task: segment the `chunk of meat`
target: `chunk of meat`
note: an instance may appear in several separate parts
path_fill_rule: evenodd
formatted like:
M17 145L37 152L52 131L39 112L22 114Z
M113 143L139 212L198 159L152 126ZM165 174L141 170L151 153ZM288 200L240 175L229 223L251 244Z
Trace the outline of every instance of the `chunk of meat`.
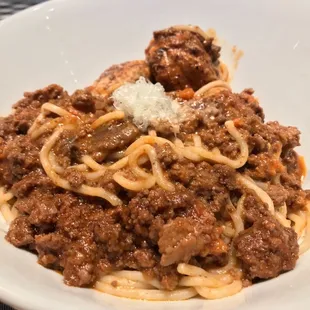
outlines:
M140 134L139 129L135 125L130 122L121 122L117 124L113 124L109 126L102 126L95 130L93 134L84 138L77 140L75 145L82 153L84 152L94 157L95 160L100 160L101 154L107 151L114 151L121 150L126 147L133 143Z
M87 238L83 238L83 239L71 244L69 249L63 254L63 258L62 265L64 269L63 272L64 280L65 284L72 286L90 286L95 281L96 277L96 269L95 269L97 262L97 248L96 244L92 240Z
M283 227L277 220L272 217L264 217L257 219L251 228L249 228L239 234L234 242L237 257L241 260L244 269L250 279L260 278L261 279L266 279L278 276L281 272L288 271L294 268L298 257L298 249L297 236L293 229Z
M168 266L175 263L184 262L188 262L192 256L198 255L201 250L210 242L208 237L206 241L204 238L199 238L200 231L197 231L196 228L195 221L190 219L181 218L177 218L172 221L164 226L159 235L159 240L158 242L159 250L162 255L161 261L161 265Z
M19 198L21 198L27 196L30 192L36 188L44 188L45 191L47 191L55 189L55 186L51 179L48 177L46 175L41 169L37 169L24 176L20 181L15 183L12 187L12 191L15 196Z
M28 220L31 224L36 225L51 224L56 223L57 219L58 209L60 207L61 203L58 196L48 191L34 190L26 197L20 198L16 201L15 206L18 211L24 214L29 215Z
M32 142L29 136L23 136L21 135L8 142L3 151L3 156L0 160L0 181L11 184L22 179L23 176L40 167L39 153L40 149L34 144Z
M24 216L18 216L11 224L9 230L6 236L6 240L7 240L15 246L18 247L23 247L32 245L34 241L34 235L35 233L28 219L28 217Z
M278 184L279 185L270 185L268 188L267 192L273 201L275 207L281 207L286 201L288 197L288 193L287 191L282 185Z
M118 65L114 65L109 68L103 72L101 76L94 82L92 86L88 87L88 90L92 93L106 96L110 95L113 91L123 84L127 82L132 83L139 79L141 76L147 79L151 78L150 77L150 73L149 68L146 62L142 60L138 60L134 61L130 61Z
M86 177L79 171L75 169L66 169L63 175L64 178L69 182L73 189L74 188L79 188L85 183L86 179Z
M94 113L96 109L96 103L93 97L89 92L81 90L78 90L74 92L71 97L72 102L72 106L76 109L85 113L90 113L90 112Z
M182 217L177 217L163 226L159 233L159 242L158 240L159 251L162 255L161 260L161 265L166 266L182 262L188 262L190 258L197 255L204 257L211 253L211 245L214 240L219 238L215 231L215 219L212 213L198 200L191 202L192 207L185 210Z
M39 235L35 236L35 247L38 254L39 258L38 262L44 266L49 268L53 268L60 269L60 263L62 256L63 252L68 246L70 240L59 233L48 233L50 234Z
M190 88L196 90L206 84L219 78L218 61L220 48L212 44L213 38L207 40L195 32L179 30L172 28L154 32L154 38L146 50L146 59L150 66L152 74L156 82L160 82L164 87L166 91L183 90L181 89Z
M218 212L228 204L229 198L229 190L236 189L235 170L225 165L221 165L217 164L212 166L206 162L202 162L197 164L194 171L194 175L191 181L189 188L197 195L203 198L208 203L210 208L212 212Z

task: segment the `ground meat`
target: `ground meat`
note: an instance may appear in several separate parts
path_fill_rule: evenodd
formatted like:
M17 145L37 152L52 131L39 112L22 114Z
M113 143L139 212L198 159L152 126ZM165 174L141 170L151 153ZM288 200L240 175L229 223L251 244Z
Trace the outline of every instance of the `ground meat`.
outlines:
M285 168L281 162L276 158L274 158L273 154L265 153L261 153L257 155L255 154L250 155L248 159L247 166L247 174L254 179L263 180L269 180L274 177L278 174L284 172Z
M92 239L84 238L74 243L71 243L70 248L63 254L62 265L64 269L63 274L64 278L64 282L68 285L73 286L87 286L92 285L96 278L97 251L96 245Z
M38 235L35 238L35 248L38 253L39 258L38 262L44 266L50 268L57 269L61 269L60 264L62 257L63 251L67 248L70 241L69 239L65 238L62 234L58 233L48 233L50 234Z
M35 233L27 217L25 216L19 216L11 223L10 228L6 236L6 239L15 246L18 247L23 247L32 245L34 241L34 235Z
M114 90L123 84L127 82L132 83L139 79L142 76L148 80L150 77L150 73L149 68L145 61L138 60L136 61L131 61L123 63L119 65L114 65L103 72L101 76L96 80L92 86L88 87L89 91L94 94L106 95L110 95Z
M179 161L172 165L169 171L169 177L173 180L179 182L181 182L183 185L188 186L195 175L195 164L190 161L185 159Z
M206 162L202 162L197 164L194 171L194 175L189 186L189 188L197 195L203 198L208 204L210 209L214 212L218 212L228 204L229 196L229 191L228 189L232 190L236 188L235 171L227 166L221 165L214 165L212 166Z
M284 228L278 221L271 217L265 217L263 218L258 218L252 227L240 233L234 241L237 257L241 260L243 268L250 279L260 278L261 279L266 279L278 276L282 272L290 270L294 268L298 257L298 253L297 234L290 228Z
M47 177L45 173L40 169L37 169L24 176L21 180L13 185L12 190L13 194L17 197L20 198L27 196L33 189L37 188L41 188L47 191L56 189L54 184L49 177Z
M146 59L150 66L151 72L156 81L161 83L164 87L166 91L181 90L188 87L192 88L196 90L208 83L219 78L218 61L220 48L212 44L213 39L206 40L198 34L193 32L177 30L172 27L166 30L158 31L154 32L154 38L146 50Z
M96 103L93 96L88 92L86 91L78 90L74 92L71 97L72 102L72 106L76 109L85 113L91 113L89 112L95 113L96 109Z
M76 189L80 188L82 184L86 183L86 177L79 171L75 169L67 169L64 173L63 177L67 180L68 180L71 187Z
M275 207L278 207L283 206L283 205L286 201L288 197L288 193L287 191L282 185L278 184L279 185L272 185L268 186L268 188L267 192L273 201Z
M61 204L59 197L48 191L34 190L26 197L18 199L15 204L16 209L23 214L29 215L28 220L31 224L38 226L46 224L53 224L57 222L57 218L58 210Z
M164 169L166 169L168 168L174 163L178 160L178 156L173 149L172 149L170 145L166 143L167 144L161 145L155 145L155 149L157 154L157 157L161 164Z
M34 144L32 142L29 136L23 136L21 135L8 142L3 151L3 158L0 158L0 178L1 182L12 184L17 181L21 180L23 176L29 173L35 169L40 167L39 152L39 148Z
M268 210L268 206L261 201L257 196L256 194L250 191L249 192L246 196L243 203L243 210L246 224L250 225L254 223L258 218L261 218L270 215L269 211Z
M16 103L13 107L15 111L12 117L11 121L13 125L13 131L18 134L26 134L28 130L33 123L35 119L40 113L40 108L44 103L49 102L55 101L62 100L68 97L68 93L64 92L63 88L55 84L53 84L41 89L34 92L28 92L24 93L24 98Z

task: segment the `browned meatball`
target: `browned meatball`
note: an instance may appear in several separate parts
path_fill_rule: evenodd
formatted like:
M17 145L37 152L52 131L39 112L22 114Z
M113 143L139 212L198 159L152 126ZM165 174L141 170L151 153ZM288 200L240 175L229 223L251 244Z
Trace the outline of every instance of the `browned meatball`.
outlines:
M150 77L150 72L148 64L143 60L137 60L135 61L129 61L118 65L114 65L104 71L101 75L88 89L92 94L99 95L109 95L117 88L123 84L127 82L131 82L132 83L139 79L141 76L147 79L151 78Z
M252 227L240 233L234 242L237 256L241 261L244 269L249 278L253 279L256 278L266 279L276 277L282 272L291 270L295 267L296 261L298 258L298 251L297 236L293 229L282 226L277 220L270 216L271 217L263 217L257 220Z
M185 30L178 30L172 27L168 29L154 32L154 38L146 50L146 58L150 66L151 72L155 80L163 85L166 91L182 90L188 87L192 88L196 90L208 83L219 78L218 61L220 54L220 48L212 44L213 38L207 40L197 33Z

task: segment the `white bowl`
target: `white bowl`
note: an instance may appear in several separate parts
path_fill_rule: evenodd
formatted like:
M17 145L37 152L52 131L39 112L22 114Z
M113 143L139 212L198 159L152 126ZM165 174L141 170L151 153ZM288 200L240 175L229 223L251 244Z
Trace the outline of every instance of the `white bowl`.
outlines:
M160 0L154 1L148 0L55 0L29 9L0 23L0 114L8 113L12 104L22 96L23 92L37 89L51 83L59 83L70 91L90 84L104 69L113 64L144 57L144 50L152 35L152 31L176 24L197 24L204 28L214 27L222 40L226 63L232 64L230 49L234 44L245 52L234 75L233 86L237 92L247 87L254 87L269 120L278 120L285 125L297 125L302 132L302 146L299 151L310 161L310 140L307 135L310 131L309 115L310 55L310 2L305 1L261 0L213 0ZM3 239L4 233L0 232L0 300L20 309L34 310L105 309L182 309L186 310L249 309L308 309L310 305L310 253L301 257L295 270L272 280L257 284L232 297L214 301L195 299L187 301L162 303L135 301L117 298L88 289L71 288L64 285L61 276L38 265L34 255L15 248Z

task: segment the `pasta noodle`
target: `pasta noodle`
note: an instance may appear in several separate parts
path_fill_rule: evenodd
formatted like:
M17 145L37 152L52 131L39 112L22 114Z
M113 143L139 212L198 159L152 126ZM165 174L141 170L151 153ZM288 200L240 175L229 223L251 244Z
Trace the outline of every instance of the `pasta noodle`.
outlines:
M218 81L211 82L206 85L202 87L198 90L195 92L195 96L202 96L206 94L212 90L212 92L215 90L219 90L226 89L230 91L231 91L231 87L225 82L221 80L216 80Z
M198 294L207 299L218 299L230 296L235 294L239 292L242 288L242 282L239 280L235 280L234 282L225 286L218 288L211 288L198 286L194 288L197 290Z

